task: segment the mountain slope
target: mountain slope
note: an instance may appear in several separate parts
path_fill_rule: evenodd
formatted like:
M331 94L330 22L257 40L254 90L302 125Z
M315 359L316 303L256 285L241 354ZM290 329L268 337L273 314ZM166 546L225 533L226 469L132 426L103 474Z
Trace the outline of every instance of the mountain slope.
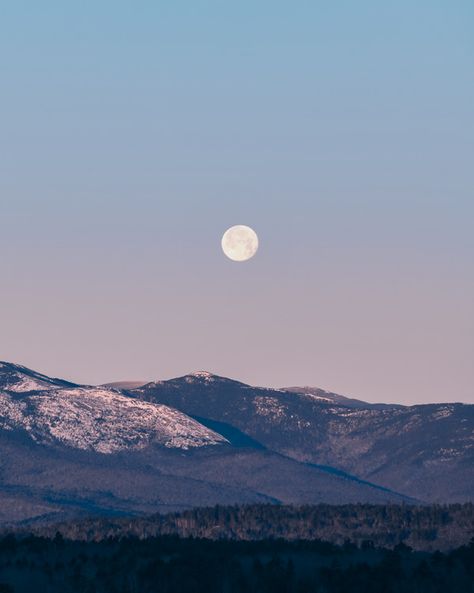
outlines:
M413 502L401 495L358 480L350 476L340 476L324 468L312 467L267 451L226 447L205 447L186 450L170 449L153 445L142 450L122 451L107 455L54 444L41 445L18 433L0 432L0 447L2 454L0 465L0 523L53 520L87 514L112 515L123 514L128 515L172 511L199 506L212 506L216 504L279 503L315 503L324 502L332 504L350 502L405 503Z
M335 467L376 483L420 499L443 502L474 500L474 406L459 404L437 404L414 406L378 406L350 401L350 405L342 405L344 398L335 401L334 394L301 388L300 393L255 387L206 373L195 373L176 379L147 384L129 393L135 397L172 406L206 423L206 419L232 425L267 448L297 460Z
M192 447L221 444L227 442L225 438L182 413L167 406L134 400L113 390L101 388L82 388L64 389L56 388L48 391L23 394L19 399L18 394L0 393L0 428L7 430L22 429L38 443L60 442L74 448L95 451L101 453L111 453L123 450L141 449L153 443L183 449Z
M241 487L235 488L224 483L218 484L185 476L174 476L172 472L173 459L184 455L184 459L193 460L192 450L185 451L165 448L153 445L144 450L126 450L109 454L104 454L67 447L57 443L45 445L36 443L24 433L0 431L0 524L51 520L91 514L106 515L130 515L212 505L225 502L229 503L272 502L269 498Z

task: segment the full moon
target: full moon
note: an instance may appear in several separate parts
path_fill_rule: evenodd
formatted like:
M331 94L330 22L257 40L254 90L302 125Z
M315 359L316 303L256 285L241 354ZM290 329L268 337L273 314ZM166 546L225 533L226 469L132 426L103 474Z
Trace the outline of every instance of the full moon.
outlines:
M221 244L224 254L233 261L242 262L248 260L254 256L257 252L259 243L257 233L251 228L244 225L235 225L228 229L223 235Z

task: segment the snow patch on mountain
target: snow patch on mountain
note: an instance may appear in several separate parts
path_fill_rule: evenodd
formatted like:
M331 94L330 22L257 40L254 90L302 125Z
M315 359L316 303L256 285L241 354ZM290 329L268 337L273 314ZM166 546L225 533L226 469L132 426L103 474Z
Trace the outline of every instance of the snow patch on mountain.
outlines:
M320 396L313 393L303 393L301 395L308 399L313 400L328 402L332 403L334 401L333 400L327 397Z
M284 419L286 414L286 408L276 397L268 396L256 396L253 401L255 409L256 414L268 417L275 421L280 421Z
M71 389L57 389L31 395L18 400L6 393L0 393L0 427L7 429L22 428L27 431L34 440L41 443L59 442L74 448L108 454L124 450L140 450L153 443L170 448L187 449L209 445L218 445L228 442L225 438L184 414L165 405L146 402L127 397L114 390L103 388L75 388Z
M42 391L40 390L59 388L47 382L24 376L24 377L19 375L12 380L7 382L4 387L4 390L19 393L24 393L34 391Z
M193 378L202 379L206 381L211 381L215 380L215 376L211 373L206 371L196 371L187 376L189 377L187 378L191 379Z
M20 401L14 401L9 394L0 392L0 429L11 430L16 426L21 424L24 418L24 411L26 407L25 403Z
M454 410L454 406L448 406L450 405L443 407L442 407L437 410L432 414L432 418L435 420L446 418L452 415Z

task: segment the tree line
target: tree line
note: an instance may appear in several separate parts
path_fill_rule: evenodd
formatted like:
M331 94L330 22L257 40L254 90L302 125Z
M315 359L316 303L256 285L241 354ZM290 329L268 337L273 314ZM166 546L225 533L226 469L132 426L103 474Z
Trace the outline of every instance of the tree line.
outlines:
M433 551L438 550L445 551L468 543L474 535L474 504L463 504L418 506L406 505L371 505L367 504L286 506L269 505L219 506L208 508L198 508L177 513L159 514L144 517L102 518L83 519L52 526L45 525L35 529L35 534L50 537L58 530L66 539L91 540L98 541L109 537L134 536L142 538L172 535L210 539L255 540L282 538L288 540L323 540L341 545L348 540L359 546L366 540L371 540L376 547L393 547L402 542L417 550Z

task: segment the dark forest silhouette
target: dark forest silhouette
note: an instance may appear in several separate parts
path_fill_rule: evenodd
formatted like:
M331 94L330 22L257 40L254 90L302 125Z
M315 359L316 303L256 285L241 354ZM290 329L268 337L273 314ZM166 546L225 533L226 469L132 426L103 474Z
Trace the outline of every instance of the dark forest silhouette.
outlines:
M349 543L339 546L319 541L289 541L279 540L244 541L217 541L169 536L141 540L135 537L111 538L98 542L70 541L58 534L53 538L5 536L0 542L0 593L152 593L435 593L474 593L474 541L446 554L417 552L402 544L391 550L376 548L370 540L359 546Z

